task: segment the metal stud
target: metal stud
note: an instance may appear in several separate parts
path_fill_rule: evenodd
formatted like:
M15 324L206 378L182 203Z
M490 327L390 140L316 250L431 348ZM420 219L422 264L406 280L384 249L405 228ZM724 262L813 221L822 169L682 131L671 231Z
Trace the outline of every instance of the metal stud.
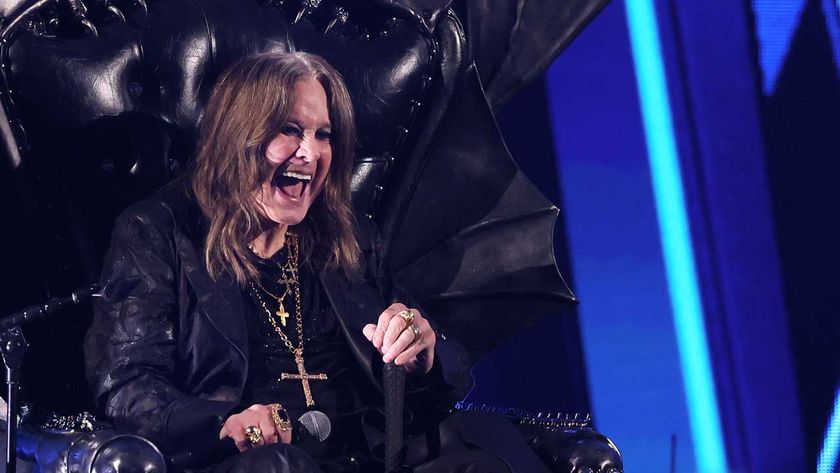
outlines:
M410 101L409 116L414 116L417 112L418 111L421 104L421 102L417 100L413 99Z
M81 24L95 36L97 37L99 36L98 31L94 24L89 20L89 19L85 18L81 20Z
M304 16L309 14L320 6L321 0L304 0L301 2L301 6L294 19L293 24L297 24Z
M424 92L430 85L432 80L432 77L428 75L423 75L421 78L421 88Z
M144 15L148 15L148 6L146 1L144 0L135 0L136 4L143 10Z
M398 134L395 145L394 144L394 149L399 150L404 142L409 132L408 128L404 127L399 127L397 130Z
M107 8L111 13L123 22L127 22L125 16L120 9L113 5L109 5Z
M332 18L328 24L324 31L324 36L337 25L342 26L346 23L349 17L349 12L344 8L340 6L334 6L332 10Z

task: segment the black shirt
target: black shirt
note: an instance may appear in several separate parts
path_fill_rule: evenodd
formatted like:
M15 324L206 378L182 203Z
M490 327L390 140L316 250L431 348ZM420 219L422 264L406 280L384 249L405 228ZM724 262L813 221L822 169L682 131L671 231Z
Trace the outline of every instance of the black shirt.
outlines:
M284 294L285 286L279 282L282 272L280 268L289 258L285 247L269 259L257 258L257 266L260 273L260 286L252 284L245 288L245 313L249 344L249 368L242 400L243 405L280 403L286 408L293 421L308 409L321 410L331 419L332 433L325 445L298 445L314 457L337 458L351 453L357 455L362 446L355 444L362 438L360 418L368 406L373 404L373 388L351 353L342 333L337 318L315 272L310 266L301 263L299 271L301 313L303 321L303 353L306 371L310 374L325 373L328 379L308 381L315 405L307 409L301 380L280 380L281 373L299 374L294 356L269 320L278 308L276 297ZM284 307L289 314L284 327L276 316L275 323L297 349L298 344L296 299L293 292L284 298Z

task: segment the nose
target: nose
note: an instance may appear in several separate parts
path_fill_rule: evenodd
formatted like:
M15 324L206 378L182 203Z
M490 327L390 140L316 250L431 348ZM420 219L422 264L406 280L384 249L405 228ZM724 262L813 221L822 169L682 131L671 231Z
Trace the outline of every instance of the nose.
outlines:
M316 148L313 142L314 140L306 136L305 136L300 139L298 147L293 156L293 159L298 160L300 164L307 164L318 158Z

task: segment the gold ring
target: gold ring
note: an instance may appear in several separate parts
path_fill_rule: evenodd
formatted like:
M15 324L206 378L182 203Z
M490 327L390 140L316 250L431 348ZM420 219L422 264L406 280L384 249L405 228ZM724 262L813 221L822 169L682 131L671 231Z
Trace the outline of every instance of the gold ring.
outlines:
M275 403L270 406L272 419L275 425L279 431L284 432L292 430L292 424L287 412L280 403Z
M261 429L257 426L252 425L245 428L245 432L246 438L250 445L253 447L261 445L263 441L263 435Z
M415 338L420 335L420 330L414 323L408 325L407 329L411 330L413 333Z
M413 312L409 310L405 310L398 313L399 316L402 317L406 324L406 326L412 325L415 317L415 316Z

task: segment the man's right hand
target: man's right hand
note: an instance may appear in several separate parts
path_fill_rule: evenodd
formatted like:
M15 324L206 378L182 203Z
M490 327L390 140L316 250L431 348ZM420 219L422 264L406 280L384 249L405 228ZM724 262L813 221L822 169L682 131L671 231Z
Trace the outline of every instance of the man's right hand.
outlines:
M219 434L220 439L227 437L232 438L240 452L265 444L281 443L290 444L292 436L291 430L281 432L273 422L271 405L254 404L242 412L230 416L225 422ZM262 441L254 446L249 441L245 430L250 426L256 426L262 431Z

